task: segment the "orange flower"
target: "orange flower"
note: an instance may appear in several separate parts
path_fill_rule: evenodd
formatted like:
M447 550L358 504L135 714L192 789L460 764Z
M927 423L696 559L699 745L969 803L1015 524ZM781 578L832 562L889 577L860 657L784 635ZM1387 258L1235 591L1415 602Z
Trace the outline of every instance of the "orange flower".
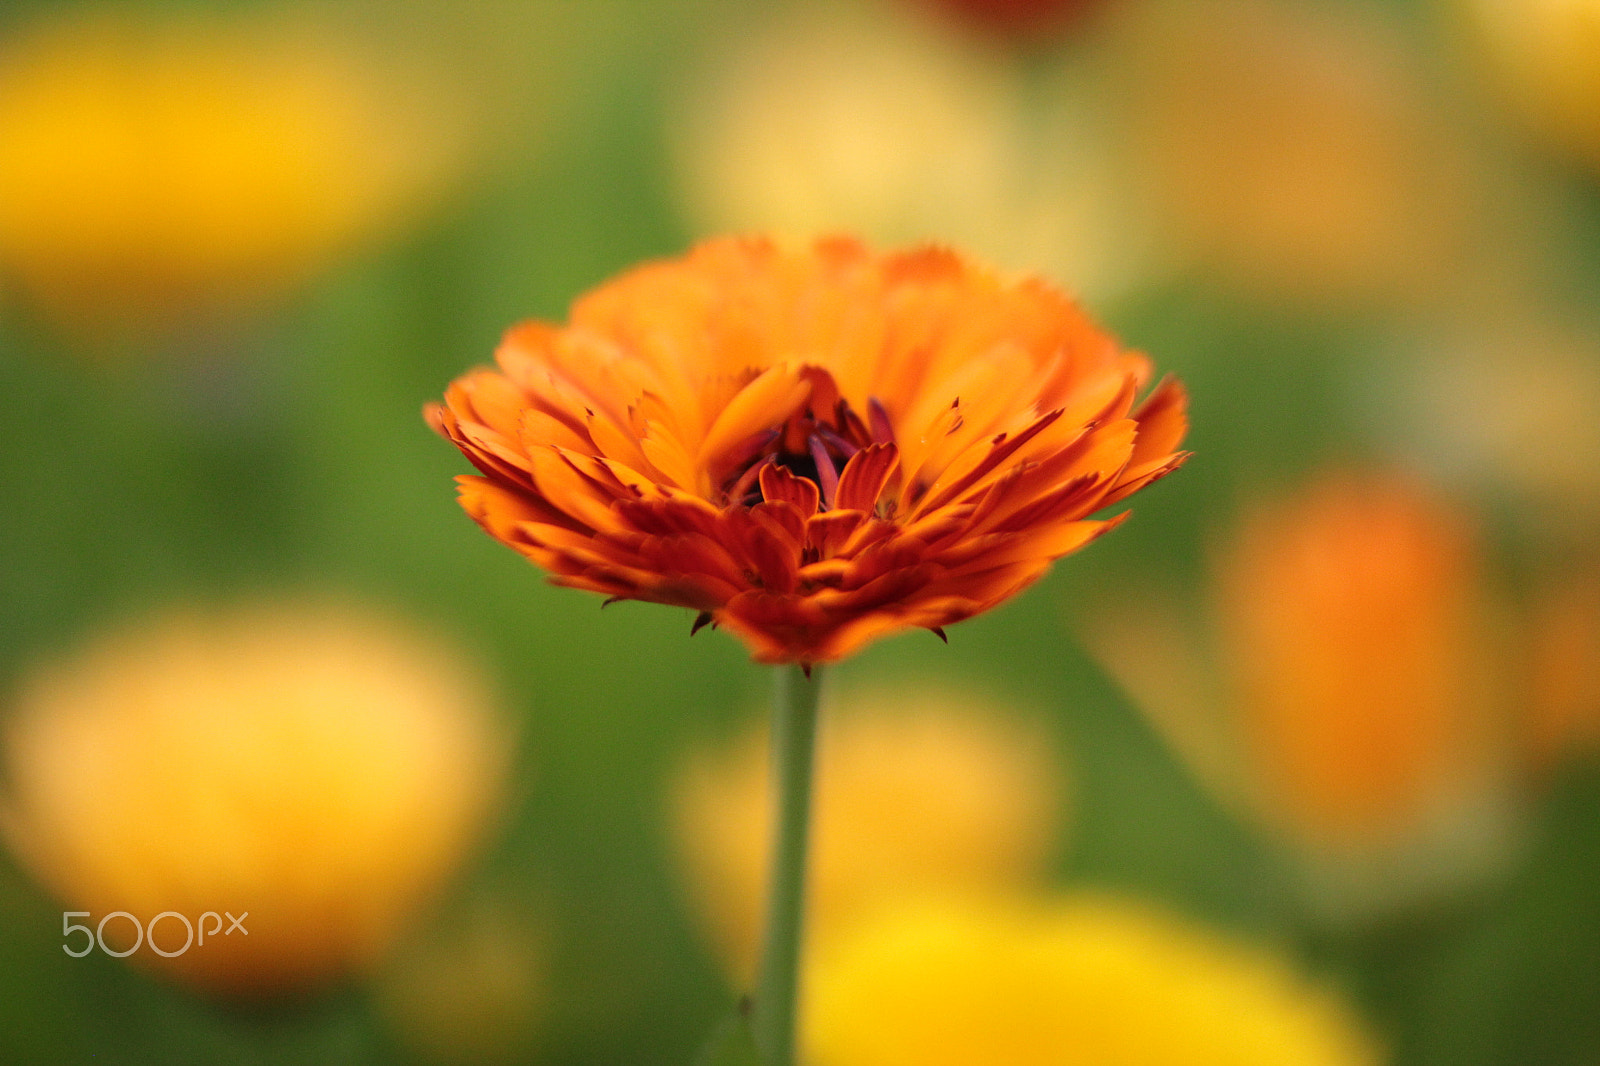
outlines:
M1480 768L1488 654L1480 644L1476 545L1465 518L1404 475L1360 477L1332 475L1310 486L1303 496L1258 511L1244 524L1218 574L1221 635L1242 705L1247 741L1258 754L1280 805L1314 835L1329 842L1369 840L1412 826L1440 804L1440 794L1461 790Z
M1125 516L1088 517L1177 467L1186 455L1174 451L1186 428L1182 386L1168 380L1133 412L1134 397L1151 373L1145 356L1123 350L1068 299L1040 280L1008 281L950 251L932 248L878 256L851 239L831 239L791 251L764 240L712 240L681 259L643 265L578 300L566 328L530 322L510 330L497 353L500 370L478 370L456 381L427 417L483 474L459 479L462 506L491 535L547 569L556 584L698 610L696 625L724 624L749 645L757 661L815 663L841 659L880 636L912 626L935 630L1001 603Z

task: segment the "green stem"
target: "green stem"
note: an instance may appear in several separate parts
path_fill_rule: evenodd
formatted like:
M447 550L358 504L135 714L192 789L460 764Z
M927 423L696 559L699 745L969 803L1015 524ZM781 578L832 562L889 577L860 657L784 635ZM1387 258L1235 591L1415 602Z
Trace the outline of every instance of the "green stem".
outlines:
M795 1038L806 863L820 678L815 667L808 679L797 665L778 670L771 742L777 812L769 872L767 919L751 1017L753 1035L767 1066L794 1066Z

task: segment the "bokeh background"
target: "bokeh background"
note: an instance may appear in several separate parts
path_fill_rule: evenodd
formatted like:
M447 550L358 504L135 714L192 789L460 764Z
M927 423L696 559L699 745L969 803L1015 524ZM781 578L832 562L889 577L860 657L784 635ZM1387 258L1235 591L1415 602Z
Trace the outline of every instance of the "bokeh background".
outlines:
M1135 502L1135 517L1016 601L949 634L895 637L829 673L815 940L847 936L913 897L1109 899L1271 958L1380 1050L1364 1061L1461 1066L1600 1063L1600 79L1600 5L1590 0L1002 0L127 2L11 0L0 13L0 697L6 716L0 893L0 1058L8 1062L687 1063L735 997L751 934L761 828L759 727L770 678L722 633L690 635L688 613L558 590L474 528L451 499L461 457L424 427L419 410L521 318L560 319L572 298L628 265L721 232L859 233L879 245L948 241L1009 271L1045 273L1193 393L1193 460ZM269 948L211 968L63 953L62 910L198 911L232 891ZM1206 1038L1175 1031L1165 1062L1197 1061ZM1000 1061L978 1038L959 1061Z

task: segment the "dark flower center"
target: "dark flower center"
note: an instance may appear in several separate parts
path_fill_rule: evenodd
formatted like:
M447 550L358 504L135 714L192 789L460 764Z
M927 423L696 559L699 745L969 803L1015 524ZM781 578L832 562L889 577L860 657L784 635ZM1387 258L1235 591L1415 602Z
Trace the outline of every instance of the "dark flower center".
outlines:
M877 399L870 400L868 420L863 420L842 397L822 415L809 407L795 414L783 426L753 435L742 450L743 459L723 481L724 501L751 507L763 501L758 479L761 468L769 463L783 467L794 475L811 481L820 491L824 511L832 506L841 470L858 451L872 443L893 443L893 434L886 411Z

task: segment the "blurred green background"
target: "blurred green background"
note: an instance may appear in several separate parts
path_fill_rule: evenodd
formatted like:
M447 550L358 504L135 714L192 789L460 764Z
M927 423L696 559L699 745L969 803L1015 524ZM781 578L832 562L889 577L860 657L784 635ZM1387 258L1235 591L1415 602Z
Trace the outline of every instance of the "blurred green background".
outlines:
M1574 1064L1600 1062L1600 773L1578 744L1512 792L1509 839L1488 871L1358 918L1324 919L1304 900L1291 849L1207 791L1085 649L1098 610L1152 590L1200 614L1210 561L1249 501L1289 492L1330 464L1403 466L1458 502L1479 527L1505 649L1532 641L1522 609L1600 562L1600 319L1600 80L1585 98L1524 92L1469 4L1416 0L1182 4L1112 0L1042 27L988 25L915 0L741 4L726 0L350 4L11 2L0 16L0 185L29 215L0 225L0 618L0 689L149 607L294 589L337 590L413 618L478 654L521 732L508 816L412 937L488 898L537 928L538 1002L453 1060L685 1064L732 997L675 872L662 798L683 751L742 730L760 715L770 678L722 633L688 638L688 613L564 592L473 527L453 501L450 480L467 466L418 412L522 318L562 319L571 299L619 270L724 228L860 230L876 242L951 239L1011 269L1044 271L1192 392L1191 463L1137 500L1133 520L1000 610L951 630L949 648L923 633L889 639L830 673L835 686L961 683L1046 714L1070 761L1070 815L1054 881L1131 891L1220 929L1270 943L1346 993L1401 1064ZM182 261L167 230L96 237L82 200L25 173L33 127L11 120L40 35L106 18L219 26L249 42L294 26L374 79L363 143L324 215L247 201L219 208L223 243L232 213L338 232L225 267ZM214 1005L103 957L62 955L57 903L10 859L0 869L0 1059L10 1062L451 1062L395 1019L369 981L271 1006ZM126 244L102 260L42 255L102 239ZM829 151L879 153L858 187ZM1530 697L1511 683L1501 714L1513 723ZM272 143L239 149L270 177ZM1593 34L1574 69L1600 70ZM812 41L823 59L778 56ZM738 79L798 77L772 88Z

